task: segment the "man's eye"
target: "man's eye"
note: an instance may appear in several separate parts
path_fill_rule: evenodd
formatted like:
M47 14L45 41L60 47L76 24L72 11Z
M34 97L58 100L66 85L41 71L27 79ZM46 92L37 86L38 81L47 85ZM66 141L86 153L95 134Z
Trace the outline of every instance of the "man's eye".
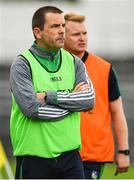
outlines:
M76 33L78 34L74 34L74 36L79 36L81 34Z
M57 24L50 26L53 28L59 27L59 25L55 25Z

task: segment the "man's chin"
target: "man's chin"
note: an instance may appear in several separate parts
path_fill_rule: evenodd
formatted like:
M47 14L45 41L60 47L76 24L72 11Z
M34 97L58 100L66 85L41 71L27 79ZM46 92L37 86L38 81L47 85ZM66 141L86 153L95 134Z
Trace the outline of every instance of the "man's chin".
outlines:
M59 48L63 48L64 47L64 43L59 43L58 46Z
M81 52L86 51L86 47L82 47L77 49L79 50L77 51Z
M64 47L64 43L60 44L57 44L57 47L56 45L54 49L57 51L59 49Z

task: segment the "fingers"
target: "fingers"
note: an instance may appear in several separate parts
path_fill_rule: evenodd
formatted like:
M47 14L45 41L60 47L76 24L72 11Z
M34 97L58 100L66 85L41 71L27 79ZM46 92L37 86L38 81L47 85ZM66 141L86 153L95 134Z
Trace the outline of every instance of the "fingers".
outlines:
M36 97L39 101L44 102L45 92L41 93L36 93Z
M82 82L78 84L75 88L73 92L84 91L89 91L89 85L84 83L85 82Z
M128 171L128 167L121 168L117 167L115 174L114 173L115 176L119 174L119 173L123 173Z
M116 175L119 173L127 172L130 165L130 161L129 156L127 156L123 154L118 153L116 157L116 161L115 162L117 167L116 168L115 176Z
M116 168L116 172L114 174L115 176L118 175L118 170Z
M81 87L84 83L85 82L82 82L77 85L76 86L74 90L76 91L80 91Z

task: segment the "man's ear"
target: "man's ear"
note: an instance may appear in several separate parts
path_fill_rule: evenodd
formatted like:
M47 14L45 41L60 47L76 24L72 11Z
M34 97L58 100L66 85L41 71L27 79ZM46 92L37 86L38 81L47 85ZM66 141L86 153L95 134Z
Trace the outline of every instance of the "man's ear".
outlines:
M40 28L36 27L33 29L33 33L36 38L37 39L41 39L42 38L41 33L41 32Z

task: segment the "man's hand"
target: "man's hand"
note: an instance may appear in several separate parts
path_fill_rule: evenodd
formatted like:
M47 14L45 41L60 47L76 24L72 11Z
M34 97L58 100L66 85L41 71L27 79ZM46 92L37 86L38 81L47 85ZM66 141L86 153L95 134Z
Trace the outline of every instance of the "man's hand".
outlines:
M87 91L89 91L89 85L87 84L84 83L86 82L82 82L78 84L77 84L73 91L74 92Z
M44 102L45 102L45 96L46 96L45 92L41 93L36 93L36 96L39 101Z
M120 173L127 172L130 165L130 162L129 155L126 155L118 153L116 159L116 167L117 165L116 169L115 176L119 174L117 173Z

